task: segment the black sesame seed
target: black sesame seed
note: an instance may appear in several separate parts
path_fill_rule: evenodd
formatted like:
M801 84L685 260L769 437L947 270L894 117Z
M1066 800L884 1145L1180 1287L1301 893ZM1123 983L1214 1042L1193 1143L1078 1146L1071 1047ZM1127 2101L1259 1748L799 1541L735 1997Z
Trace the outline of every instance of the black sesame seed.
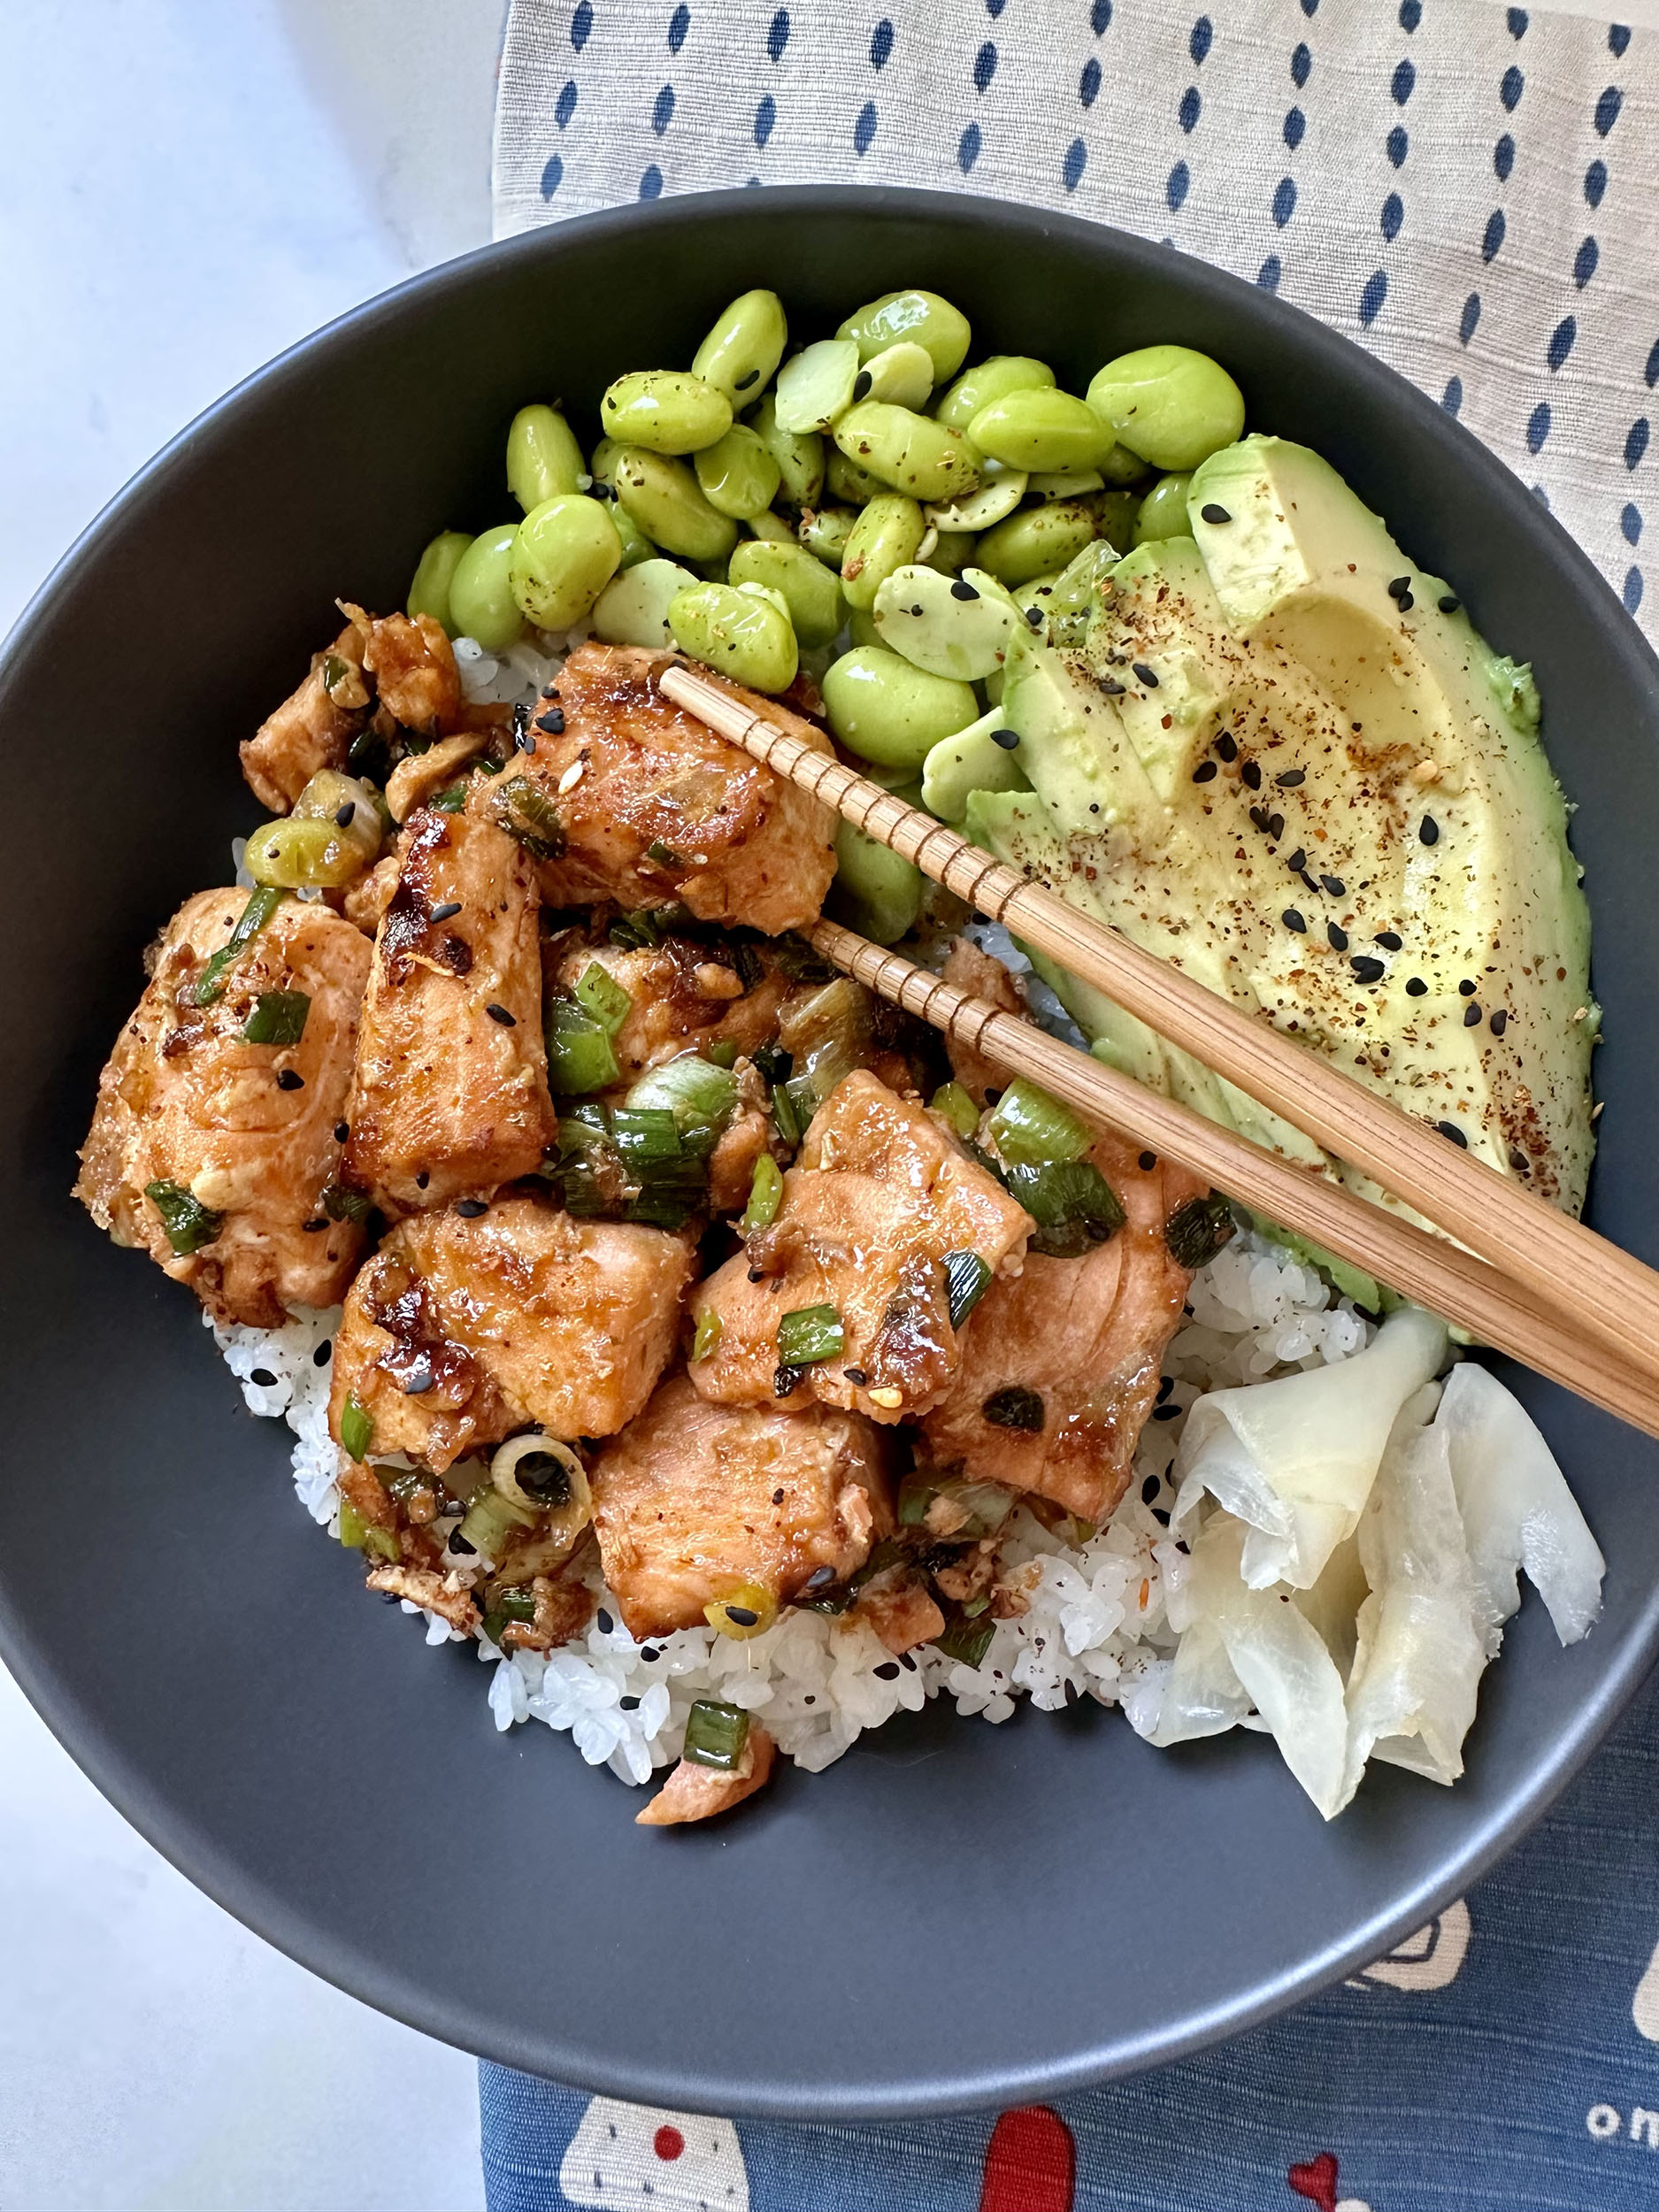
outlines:
M255 1385L264 1387L274 1386L279 1378L271 1371L262 1367L251 1371L250 1379Z
M457 1201L454 1210L461 1217L469 1219L480 1217L488 1210L488 1202L475 1198L466 1198Z
M1386 587L1388 595L1398 602L1409 593L1411 580L1409 575L1403 575L1391 580Z
M1483 1018L1482 1010L1478 1002L1471 1001L1466 1007L1463 1020L1465 1027L1472 1027L1479 1025Z
M517 1025L515 1018L505 1007L495 1002L489 1002L486 1007L486 1012L494 1020L504 1026L512 1027Z
M639 1656L642 1663L656 1663L662 1655L657 1647L641 1647Z
M872 1671L875 1677L884 1680L893 1680L897 1678L901 1671L896 1661L889 1661L877 1665Z
M1440 833L1438 825L1432 818L1425 815L1419 826L1418 835L1420 842L1426 847L1431 847L1437 843Z
M1446 1120L1440 1120L1434 1125L1437 1132L1461 1148L1467 1148L1468 1141L1466 1135L1455 1123Z
M354 801L348 801L336 810L334 818L337 826L343 828L349 827L355 816L357 803Z
M899 1664L907 1671L914 1672L918 1671L917 1663L910 1654L907 1652L899 1655Z
M1263 780L1262 771L1258 763L1253 760L1246 760L1240 769L1241 779L1246 787L1253 791L1259 789Z
M1033 630L1041 626L1043 618L1041 610L1034 605L1029 605L1024 610L1028 624ZM1152 680L1156 683L1156 677Z
M1132 672L1141 683L1148 687L1158 687L1159 678L1154 670L1143 661L1136 661L1132 664Z
M1138 1164L1142 1171L1150 1172L1156 1165L1156 1154L1150 1151L1143 1151L1139 1156Z
M423 1191L428 1187L430 1181L430 1172L426 1171L420 1171L416 1177L417 1187Z
M748 1270L748 1280L752 1284L757 1283L764 1279L765 1272L764 1267L753 1266Z
M993 741L1002 749L1011 751L1018 746L1020 740L1018 733L1010 728L1005 727L991 733Z
M1310 894L1317 895L1318 887L1312 876L1304 868L1299 872L1301 880Z
M450 900L441 902L431 910L429 918L430 923L436 924L452 918L462 911L462 904L459 901Z
M403 1394L411 1395L425 1394L434 1387L434 1379L429 1365L424 1363L410 1371L402 1383Z
M773 1394L780 1399L790 1396L802 1380L803 1370L799 1367L780 1363L773 1372Z
M349 1140L349 1125L342 1120L334 1126L334 1135L336 1142L343 1144Z
M977 601L980 595L977 588L964 579L956 578L950 585L950 595L954 599L965 603Z
M913 618L919 618L925 615L925 608L919 603L913 603L910 607L909 611Z
M1230 733L1224 733L1215 741L1214 749L1222 760L1230 764L1237 759L1238 747L1236 741Z
M1386 971L1384 962L1369 956L1354 956L1350 964L1356 980L1363 984L1374 983L1381 979Z
M1348 934L1335 923L1328 923L1326 926L1327 940L1333 949L1340 952L1347 950L1348 941Z
M1300 787L1305 780L1305 770L1299 768L1279 773L1274 780L1277 786L1281 788L1291 788Z
M1286 864L1293 872L1302 873L1305 869L1307 856L1304 849L1299 848L1288 859Z
M1510 1145L1508 1155L1509 1162L1512 1169L1517 1172L1529 1172L1531 1164L1527 1156L1517 1148Z
M821 1565L812 1571L803 1586L807 1590L815 1590L826 1586L834 1580L834 1571L828 1565Z
M1248 818L1252 825L1265 834L1270 831L1271 818L1266 809L1259 804L1251 806L1248 811Z
M1195 784L1202 784L1215 779L1218 773L1218 766L1215 761L1204 761L1193 772L1192 781Z
M1171 1514L1168 1509L1154 1507L1151 1517L1161 1525L1167 1528L1171 1521Z
M447 1548L451 1552L464 1555L473 1555L478 1548L468 1540L464 1537L458 1527L449 1537Z
M1321 874L1320 881L1326 893L1333 897L1340 897L1345 895L1345 885L1342 879L1331 874Z
M1277 841L1282 838L1285 827L1285 818L1282 814L1275 811L1269 815L1267 820L1267 832L1272 839Z
M1155 1406L1151 1418L1161 1421L1168 1421L1179 1417L1183 1409L1179 1405L1165 1403Z
M754 367L748 371L741 377L735 380L734 388L738 390L745 390L757 381L761 373L759 367Z
M330 1225L326 1217L317 1217L302 1223L302 1229L303 1233L319 1233L326 1232Z
M1299 910L1294 908L1285 910L1281 918L1285 927L1297 933L1305 933L1307 925L1304 918Z
M868 1371L857 1367L849 1367L844 1371L844 1379L856 1387L862 1387L868 1384Z
M1412 978L1407 981L1405 987L1408 995L1417 998L1426 995L1428 988L1426 982L1419 978Z
M758 1624L759 1616L757 1611L749 1607L728 1603L724 1609L728 1621L734 1625L741 1627L752 1627Z
M296 1070L288 1068L278 1071L275 1079L278 1088L288 1093L303 1087L304 1079Z
M1413 595L1408 591L1399 595L1397 601L1398 607L1403 612L1410 610L1415 604Z
M607 1635L614 1632L615 1622L607 1609L600 1609L596 1616L596 1624L601 1632Z
M1154 1402L1161 1403L1168 1397L1173 1387L1173 1378L1167 1375L1161 1377Z
M1162 1490L1162 1481L1159 1476L1153 1474L1147 1477L1143 1481L1141 1492L1141 1502L1148 1506L1154 1503Z
M1112 696L1123 695L1125 688L1122 682L1109 675L1102 675L1096 680L1098 687L1104 695Z
M1458 989L1460 996L1469 997L1473 995L1477 988L1477 983L1472 979L1464 979L1459 981Z
M1397 951L1402 948L1402 939L1398 933L1392 931L1384 931L1376 933L1374 941L1386 949L1392 951Z
M1211 502L1204 504L1201 509L1201 518L1214 526L1225 525L1232 520L1231 512L1217 503Z
M856 377L852 396L854 402L859 402L868 396L872 385L872 377L869 370L862 370Z
M565 726L565 718L562 708L553 707L536 718L535 727L544 733L556 735L563 733Z
M1439 611L1443 614L1451 615L1460 611L1460 601L1453 595L1448 594L1440 597L1436 603Z
M1492 1033L1495 1036L1502 1037L1506 1032L1509 1016L1506 1010L1500 1009L1494 1011L1491 1017L1489 1025Z
M623 1695L618 1701L618 1709L625 1711L637 1710L641 1701L638 1695Z
M772 1494L772 1502L773 1505L779 1505L783 1502L786 1495L785 1490L781 1487L775 1490Z
M327 1365L332 1356L332 1340L325 1340L314 1348L312 1357L314 1365L319 1369Z

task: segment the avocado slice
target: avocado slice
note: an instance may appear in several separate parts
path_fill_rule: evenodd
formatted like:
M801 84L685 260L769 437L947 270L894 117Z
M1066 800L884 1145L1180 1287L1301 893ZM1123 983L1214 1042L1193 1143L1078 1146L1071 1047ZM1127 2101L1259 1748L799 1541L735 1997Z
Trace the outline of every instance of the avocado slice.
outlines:
M1599 1018L1588 989L1588 915L1566 837L1567 808L1540 742L1538 706L1529 672L1492 654L1441 580L1415 571L1383 526L1320 457L1281 440L1251 437L1211 457L1194 474L1188 503L1194 537L1146 543L1110 572L1080 652L1018 636L1006 664L1002 709L1033 791L975 794L967 821L977 841L1380 1091L1502 1171L1576 1211L1592 1157L1588 1064ZM1325 1161L1310 1141L1086 987L1040 964L1104 1058L1310 1166ZM1331 1162L1353 1188L1380 1196L1364 1176Z

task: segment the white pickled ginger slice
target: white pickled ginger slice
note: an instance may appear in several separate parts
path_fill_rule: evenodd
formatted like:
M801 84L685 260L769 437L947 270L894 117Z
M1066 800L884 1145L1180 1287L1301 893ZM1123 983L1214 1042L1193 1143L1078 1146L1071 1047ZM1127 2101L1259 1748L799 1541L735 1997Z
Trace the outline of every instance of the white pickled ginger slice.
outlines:
M1599 1614L1605 1561L1545 1440L1517 1400L1485 1368L1471 1361L1455 1367L1446 1386L1436 1425L1447 1431L1451 1477L1466 1532L1474 1580L1482 1598L1487 1650L1496 1652L1499 1628L1518 1609L1517 1568L1523 1568L1542 1597L1563 1645L1582 1639Z
M1392 1315L1367 1349L1339 1363L1263 1383L1212 1393L1199 1400L1189 1415L1175 1470L1179 1490L1171 1525L1176 1534L1189 1533L1205 1493L1247 1527L1241 1560L1243 1581L1257 1592L1282 1580L1299 1589L1311 1588L1336 1548L1356 1530L1401 1407L1436 1373L1448 1342L1442 1323L1410 1306Z

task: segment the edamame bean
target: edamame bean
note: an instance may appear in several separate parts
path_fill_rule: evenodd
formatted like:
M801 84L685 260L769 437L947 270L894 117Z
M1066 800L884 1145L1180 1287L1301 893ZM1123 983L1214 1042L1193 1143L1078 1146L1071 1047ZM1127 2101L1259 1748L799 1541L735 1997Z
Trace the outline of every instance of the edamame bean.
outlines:
M521 611L539 628L555 632L567 629L586 614L621 565L621 542L604 503L579 494L556 495L530 511L518 528L509 565L512 591Z
M733 585L758 584L779 593L787 605L790 620L799 644L811 649L832 643L844 623L846 609L841 585L833 572L805 549L795 543L750 541L739 545L730 559L729 580Z
M424 549L411 584L405 611L411 618L425 613L434 618L452 636L457 634L450 617L450 585L456 568L472 540L465 533L445 532L434 538Z
M841 568L841 585L850 605L865 611L872 607L879 588L895 571L913 561L927 528L918 503L898 493L884 493L871 501L861 512L849 535Z
M934 541L930 550L926 549L926 539L918 556L918 560L947 575L957 574L972 555L977 541L976 534L971 530L956 530L940 527L933 530Z
M917 288L889 293L863 307L839 326L838 339L856 341L864 362L898 342L911 341L926 348L933 363L934 384L941 385L956 375L967 354L972 334L968 320L951 303L934 293Z
M942 530L977 533L999 522L1018 507L1028 488L1029 480L1025 472L1002 468L999 464L994 473L988 472L979 489L946 505L932 504L928 510L928 518Z
M959 823L966 818L969 797L975 792L1029 789L1029 780L1018 763L1017 749L1007 749L996 742L994 733L1005 731L1005 720L999 709L995 709L970 726L941 741L929 751L923 766L922 804L946 822Z
M328 820L290 817L265 825L247 840L243 863L257 884L291 889L341 887L363 872L368 859L365 845Z
M826 453L825 489L830 499L859 507L889 488L883 481L851 460L832 443Z
M855 381L853 394L855 401L872 398L918 410L924 408L933 389L934 379L932 359L926 348L908 339L889 346L868 358Z
M1094 376L1087 393L1089 405L1115 428L1119 442L1161 470L1188 471L1241 435L1245 419L1244 398L1231 376L1210 357L1185 347L1165 344L1139 349L1111 361Z
M1142 498L1133 524L1133 539L1136 547L1150 541L1193 535L1187 508L1187 497L1191 480L1190 471L1164 475Z
M1056 388L1014 391L982 408L971 420L966 435L979 452L1009 466L1027 471L1095 470L1117 441L1110 428L1084 401Z
M1048 388L1055 385L1054 373L1044 364L1029 357L995 356L964 373L942 396L934 410L935 419L949 427L965 431L975 414L1014 391Z
M788 545L796 544L795 534L785 518L769 509L746 518L746 526L756 539Z
M656 556L657 549L641 529L633 517L613 495L607 508L622 547L621 569L626 570Z
M881 636L871 611L863 609L850 609L848 616L847 626L851 649L870 647L884 649Z
M754 429L734 424L718 442L696 454L693 467L704 495L719 512L745 520L767 510L780 487L780 469Z
M694 562L725 561L738 541L736 522L715 509L704 496L692 467L682 460L631 446L621 449L613 463L617 497L649 537L664 551Z
M1080 647L1086 640L1090 617L1102 603L1103 583L1117 562L1118 556L1106 539L1098 539L1079 554L1057 578L1046 605L1051 643L1066 648Z
M607 434L625 444L665 454L689 454L716 443L732 426L733 410L726 393L687 372L664 371L634 372L612 382L601 401L601 418Z
M744 589L726 584L705 581L680 592L669 605L667 618L675 642L692 657L703 661L733 680L760 692L775 693L786 690L795 679L798 665L797 642L788 619L764 591Z
M878 944L891 945L913 926L920 910L926 881L914 864L843 820L837 826L835 844L837 867L826 905L833 918Z
M849 540L858 518L856 511L849 507L828 506L803 509L796 532L801 543L819 560L840 573Z
M1120 441L1101 464L1101 472L1108 485L1123 487L1144 484L1153 472L1148 465Z
M658 557L645 559L616 577L595 601L592 617L595 634L605 644L665 648L674 642L668 621L669 606L680 593L695 587L699 580L677 563Z
M507 441L506 466L510 490L526 513L552 496L578 493L587 471L580 445L564 416L549 405L535 404L520 409L513 419Z
M796 433L785 430L778 424L775 395L768 393L755 411L750 424L780 468L780 495L787 503L798 509L817 503L824 486L825 450L822 436L814 432Z
M891 488L919 499L942 504L963 498L979 488L981 479L978 460L962 434L909 409L878 401L867 401L852 407L834 424L833 437L841 451Z
M882 643L928 673L969 681L984 679L1001 666L1018 617L1010 596L997 580L981 569L969 570L956 580L923 565L905 565L890 575L877 590L873 608L874 623Z
M737 297L725 309L699 347L692 363L692 373L725 394L734 407L747 405L776 373L787 341L787 325L781 302L773 291L756 288Z
M831 664L820 686L831 726L838 739L858 756L888 766L917 768L937 742L978 719L978 703L969 684L926 673L884 647L856 648Z
M449 581L449 609L456 635L471 636L489 653L503 652L524 634L525 621L511 588L511 560L519 526L511 523L484 532L472 541L456 565Z
M979 564L1005 585L1015 588L1068 565L1097 535L1094 517L1084 502L1056 502L1016 513L984 534L978 543Z
M595 447L589 465L589 474L594 482L609 485L614 493L616 461L625 449L618 440L603 436L598 444Z
M1087 503L1095 515L1098 531L1119 553L1127 550L1132 541L1134 521L1141 495L1133 489L1107 490L1091 498Z
M859 368L858 349L853 342L839 338L817 342L784 364L778 374L775 390L776 417L780 428L797 434L826 431L851 403L853 388Z

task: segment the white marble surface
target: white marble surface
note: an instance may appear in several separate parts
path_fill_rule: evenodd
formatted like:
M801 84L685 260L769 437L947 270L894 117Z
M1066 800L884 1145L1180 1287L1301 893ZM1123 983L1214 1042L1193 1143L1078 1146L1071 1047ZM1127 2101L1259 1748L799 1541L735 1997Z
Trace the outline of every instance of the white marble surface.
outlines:
M307 331L419 268L488 238L489 139L503 0L3 0L0 94L0 631L99 507L157 446L227 387ZM194 1891L103 1801L0 1673L0 1851L7 1906L0 1920L0 2212L180 2211L323 2212L326 2207L462 2212L483 2203L472 2062L373 2014L288 1962Z

